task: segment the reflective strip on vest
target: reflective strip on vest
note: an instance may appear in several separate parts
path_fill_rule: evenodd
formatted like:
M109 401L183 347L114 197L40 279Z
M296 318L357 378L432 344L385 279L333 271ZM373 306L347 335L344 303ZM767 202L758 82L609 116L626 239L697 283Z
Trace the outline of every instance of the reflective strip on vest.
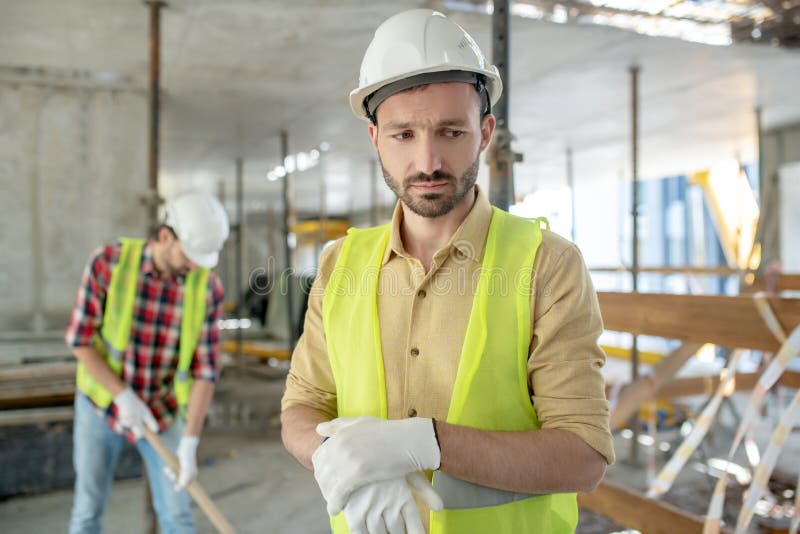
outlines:
M145 241L140 239L121 238L122 244L119 261L112 271L104 307L103 322L99 335L94 336L93 346L104 358L110 369L119 376L122 371L122 359L127 348L130 336L142 251ZM185 418L185 413L191 387L190 368L205 318L207 286L209 270L201 268L191 272L185 278L178 363L174 381L174 389L181 416ZM107 408L113 400L111 394L90 375L83 364L78 364L76 384L98 407Z
M527 366L531 321L530 312L531 284L534 261L542 238L540 220L533 222L494 209L487 237L481 270L455 380L447 422L486 430L505 431L537 430L540 426L528 392ZM369 415L387 418L386 390L377 306L377 290L381 265L390 234L390 225L349 232L327 286L323 302L323 323L337 394L338 417ZM445 503L445 510L430 514L430 532L434 534L500 532L533 532L564 533L573 532L577 523L577 506L575 494L531 495L502 491L469 483L436 472L433 484ZM336 534L349 532L341 513L330 522Z

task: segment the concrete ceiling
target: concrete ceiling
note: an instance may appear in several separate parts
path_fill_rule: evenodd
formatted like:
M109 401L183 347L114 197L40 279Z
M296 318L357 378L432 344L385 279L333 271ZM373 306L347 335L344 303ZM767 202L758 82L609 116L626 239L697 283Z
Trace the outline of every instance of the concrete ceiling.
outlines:
M267 182L266 173L280 162L279 131L288 131L291 152L312 149L324 141L332 145L321 166L293 177L299 209L314 210L320 201L314 196L323 177L327 185L330 214L368 206L371 151L364 125L350 114L346 95L356 83L361 56L379 22L405 8L440 5L435 1L340 1L172 0L162 14L162 171L165 187L179 187L188 180L231 180L235 157L244 158L247 198L253 202L278 197L281 181ZM746 161L755 159L755 107L761 106L766 128L800 120L800 52L759 45L712 46L647 36L605 27L550 23L514 17L511 38L511 128L517 139L514 146L526 159L515 168L517 195L565 183L565 150L572 147L576 181L630 177L630 64L641 66L641 177L658 177L701 169L722 158L739 156ZM83 72L91 83L117 85L143 91L147 88L149 9L138 0L0 0L0 73L38 68L49 73ZM450 10L449 14L471 32L486 53L491 54L490 16Z

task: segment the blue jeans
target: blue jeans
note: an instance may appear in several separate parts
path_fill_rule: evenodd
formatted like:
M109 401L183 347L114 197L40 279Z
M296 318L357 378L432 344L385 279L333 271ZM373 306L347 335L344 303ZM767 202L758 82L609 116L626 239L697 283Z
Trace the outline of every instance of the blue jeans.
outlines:
M75 397L74 438L73 464L76 473L75 492L69 530L70 534L99 533L108 496L113 480L113 476L126 438L111 430L86 396L78 390ZM186 491L176 492L163 471L165 465L150 444L143 438L136 442L137 449L143 459L148 475L154 508L163 534L182 533L194 533L195 529L191 513L191 503ZM175 452L182 434L183 424L177 417L175 423L160 436L167 447Z

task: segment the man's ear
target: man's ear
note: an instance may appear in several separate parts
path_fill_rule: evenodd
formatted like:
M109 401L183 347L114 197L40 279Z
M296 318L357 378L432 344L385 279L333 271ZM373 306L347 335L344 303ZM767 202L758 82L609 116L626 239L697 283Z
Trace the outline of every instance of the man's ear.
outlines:
M375 124L371 123L368 128L370 138L373 144L377 151L377 144L378 126Z
M496 126L496 118L491 114L487 114L481 121L481 137L480 150L481 152L485 150L491 142L492 136Z

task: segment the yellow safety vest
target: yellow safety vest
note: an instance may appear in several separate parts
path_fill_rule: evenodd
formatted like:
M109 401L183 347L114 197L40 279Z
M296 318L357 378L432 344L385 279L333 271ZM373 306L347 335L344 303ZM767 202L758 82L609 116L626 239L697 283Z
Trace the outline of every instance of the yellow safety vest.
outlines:
M99 335L94 335L93 346L104 358L110 369L117 375L121 375L123 357L129 342L142 250L145 240L139 239L121 238L122 245L119 261L112 270L103 313L103 322ZM183 300L179 352L179 358L173 385L181 417L185 418L191 386L190 369L194 354L205 319L208 269L199 268L186 275ZM113 400L111 394L88 372L83 364L78 364L76 380L78 388L90 398L98 407L107 408Z
M473 303L447 417L449 423L493 431L525 431L541 428L528 391L527 366L530 337L531 278L535 256L542 239L540 218L533 222L506 213L495 208L488 232L481 273ZM377 291L380 269L390 234L390 225L375 228L349 231L325 291L323 303L323 320L329 356L336 385L338 417L352 417L366 415L387 418L386 388L377 303ZM511 533L573 533L578 517L576 495L571 493L534 496L479 486L436 471L432 484L445 503L445 510L430 514L430 534ZM343 513L331 518L332 529L338 534L349 533Z

